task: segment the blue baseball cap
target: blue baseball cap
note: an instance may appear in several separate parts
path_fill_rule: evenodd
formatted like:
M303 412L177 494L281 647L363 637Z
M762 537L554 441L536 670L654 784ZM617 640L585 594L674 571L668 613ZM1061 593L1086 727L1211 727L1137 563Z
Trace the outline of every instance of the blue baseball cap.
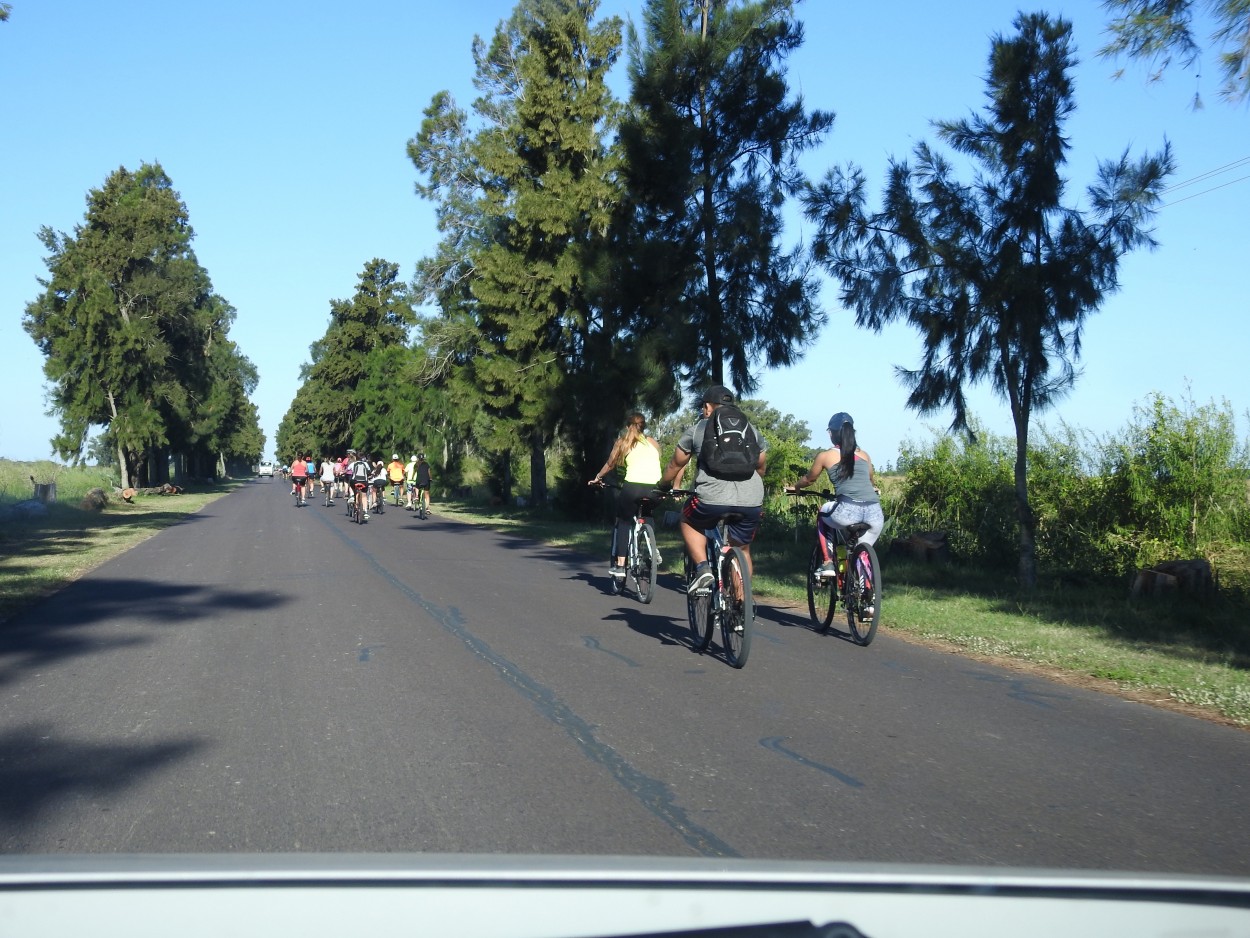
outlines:
M840 432L843 424L851 424L852 428L854 424L852 416L845 412L837 412L830 418L827 426L830 432Z

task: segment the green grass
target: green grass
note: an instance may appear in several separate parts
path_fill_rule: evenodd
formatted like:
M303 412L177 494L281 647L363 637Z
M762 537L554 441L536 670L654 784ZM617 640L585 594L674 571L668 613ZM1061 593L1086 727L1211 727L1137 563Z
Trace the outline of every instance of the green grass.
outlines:
M199 509L230 490L229 483L175 496L138 496L131 505L110 494L109 506L99 512L82 509L80 502L89 489L102 488L111 494L113 481L105 470L56 467L53 463L21 463L0 459L0 578L0 623L44 596L53 593L95 567ZM57 482L56 501L48 505L47 515L16 520L9 517L10 507L33 496L32 474L39 483Z
M1189 705L1210 717L1250 727L1250 605L1241 591L1229 591L1210 598L1130 599L1126 584L1074 583L1045 577L1035 592L1021 593L1010 571L976 571L956 565L929 565L883 556L883 628L894 634L968 655L992 659L1162 704ZM812 531L788 518L770 520L753 546L754 591L762 601L806 608L806 568ZM605 558L610 537L610 525L563 522L537 510L485 507L455 502L439 506L440 512ZM682 547L676 531L660 529L659 540L667 571L681 570Z

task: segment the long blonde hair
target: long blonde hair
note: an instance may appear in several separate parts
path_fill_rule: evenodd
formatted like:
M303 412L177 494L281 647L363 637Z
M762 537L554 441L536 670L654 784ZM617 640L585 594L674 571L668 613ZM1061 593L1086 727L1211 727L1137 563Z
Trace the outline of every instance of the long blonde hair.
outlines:
M640 439L645 437L646 420L643 414L634 411L627 419L625 433L615 442L608 461L612 468L618 467Z

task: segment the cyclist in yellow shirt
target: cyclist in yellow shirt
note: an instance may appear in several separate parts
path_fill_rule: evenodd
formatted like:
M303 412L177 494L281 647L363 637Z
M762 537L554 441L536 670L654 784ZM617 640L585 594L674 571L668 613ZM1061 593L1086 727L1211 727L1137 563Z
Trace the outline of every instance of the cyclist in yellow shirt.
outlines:
M615 443L607 461L597 475L588 484L595 485L602 484L603 477L623 463L626 470L625 479L617 500L617 548L619 552L627 547L638 499L651 493L662 476L660 443L645 433L645 417L640 413L633 413L628 418L625 432ZM625 555L621 553L613 559L609 572L614 577L621 578L625 577Z
M387 466L387 478L395 494L395 503L398 507L399 501L399 494L404 483L405 479L405 464L400 460L399 453L393 454L391 462Z

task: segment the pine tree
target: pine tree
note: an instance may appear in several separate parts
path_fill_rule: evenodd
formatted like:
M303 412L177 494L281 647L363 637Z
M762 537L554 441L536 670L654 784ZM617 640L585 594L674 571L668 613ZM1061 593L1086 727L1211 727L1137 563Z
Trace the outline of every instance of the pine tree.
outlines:
M1063 124L1073 110L1071 25L1038 13L1016 18L1016 36L993 39L987 81L987 114L937 125L940 138L980 167L970 184L959 179L953 166L925 142L915 147L916 168L905 162L891 163L880 212L866 211L864 174L856 168L832 170L807 199L807 213L819 226L815 254L841 283L843 301L856 311L857 324L876 330L901 318L920 333L924 356L920 368L898 372L911 389L908 405L924 414L950 407L953 429L970 430L964 389L984 380L1009 404L1016 435L1015 490L1019 531L1019 577L1026 589L1036 583L1035 521L1028 498L1027 455L1030 420L1072 387L1085 320L1117 286L1118 259L1131 249L1154 246L1149 230L1165 179L1174 169L1170 148L1131 163L1127 154L1099 166L1099 182L1089 188L1089 214L1061 204L1066 183L1060 173L1068 146Z
M473 107L483 126L475 130L446 94L435 97L419 135L409 144L410 157L431 182L420 191L440 201L439 218L444 237L438 257L425 265L426 289L445 301L444 311L467 328L461 332L475 347L458 374L474 388L482 406L481 443L510 467L512 450L530 453L531 500L545 501L546 450L571 404L565 389L566 376L578 366L594 316L583 275L617 200L613 156L604 141L615 110L605 79L620 49L620 21L591 25L599 0L522 0L489 43L474 42L475 83L482 94ZM463 293L454 286L463 275Z
M91 427L102 426L116 449L123 486L147 477L166 478L170 446L183 455L194 445L197 400L210 396L215 378L207 364L206 341L213 328L223 334L229 323L216 317L224 302L214 296L207 273L200 267L190 246L193 236L186 208L159 164L143 164L136 173L120 168L88 194L85 220L70 236L45 227L39 234L49 253L44 294L26 306L24 326L45 356L44 372L51 384L49 407L60 417L61 431L52 444L62 458L80 459Z
M793 363L825 319L816 302L816 284L806 271L801 252L781 249L782 207L804 181L796 157L822 139L834 119L830 112L805 112L802 101L791 97L782 68L785 56L802 44L802 28L793 15L794 0L646 0L643 36L631 35L631 101L621 134L635 227L630 250L641 253L639 272L647 281L647 290L634 301L665 317L663 331L686 355L678 364L690 382L734 383L743 393L756 387L755 365L781 366Z
M395 437L390 425L394 403L387 394L370 393L371 383L398 381L398 375L385 373L392 359L391 350L405 348L415 318L407 286L398 278L398 265L375 257L363 266L352 300L331 300L331 320L324 335L311 346L311 362L304 370L302 383L280 425L276 444L281 458L289 458L297 452L342 452L348 447L378 446ZM366 418L366 403L374 408Z

